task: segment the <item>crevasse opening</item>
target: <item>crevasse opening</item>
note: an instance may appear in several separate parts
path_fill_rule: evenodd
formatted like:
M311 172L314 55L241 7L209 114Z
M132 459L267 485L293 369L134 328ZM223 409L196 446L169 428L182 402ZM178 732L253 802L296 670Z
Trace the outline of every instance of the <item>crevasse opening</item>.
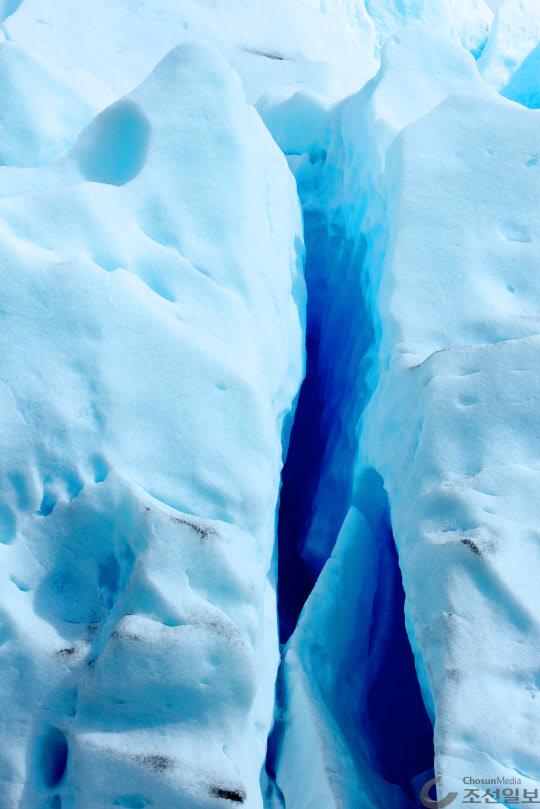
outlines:
M363 374L373 340L370 321L366 314L359 276L353 270L361 258L340 223L333 222L323 211L304 207L304 226L306 249L305 277L307 286L306 371L293 423L288 452L282 475L278 528L279 564L278 587L278 604L281 642L285 643L293 631L301 611L323 566L330 554L346 514L352 491L352 476L356 445L355 416L368 394Z
M369 527L377 561L371 614L355 614L351 603L351 622L367 623L368 648L351 643L343 653L343 646L335 645L333 664L337 672L338 688L325 688L332 704L326 706L348 740L349 749L364 751L356 764L373 783L386 783L401 807L419 806L418 791L434 772L433 729L423 702L405 622L405 597L384 483L373 469L363 475L360 494L354 495L354 470L358 460L358 426L374 385L377 330L364 269L367 245L363 235L349 239L343 213L325 210L325 200L303 199L306 258L305 274L307 287L306 374L300 394L283 472L278 525L279 566L278 581L278 606L281 642L286 653L303 609L317 609L315 583L332 553L350 505L354 500ZM270 737L266 770L271 779L275 779L283 753L282 736L289 708L287 691L280 671L277 689L276 725ZM311 659L312 673L324 669L324 660ZM355 670L365 671L361 684L354 674ZM321 634L322 645L333 640ZM332 655L332 649L325 649L323 654Z
M379 550L379 560L376 588L370 627L368 652L370 660L366 707L361 729L373 754L374 767L385 781L400 787L407 798L416 803L418 790L432 775L434 759L433 729L423 701L415 666L414 658L405 624L405 595L386 494L380 476L372 470L362 478L366 485L363 497L366 502L380 502L383 507L381 512L369 521ZM417 779L422 775L421 784Z

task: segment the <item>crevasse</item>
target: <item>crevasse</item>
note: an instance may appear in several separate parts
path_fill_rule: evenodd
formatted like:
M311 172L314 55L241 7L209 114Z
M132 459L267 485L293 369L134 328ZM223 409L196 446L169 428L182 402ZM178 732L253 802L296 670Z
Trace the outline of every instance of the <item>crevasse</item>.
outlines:
M377 354L380 326L374 302L387 242L385 201L379 189L377 144L351 153L345 161L347 128L360 131L359 118L368 116L381 79L357 97L330 112L321 138L304 157L288 156L297 176L304 214L308 300L307 335L307 374L300 395L283 479L278 530L280 543L279 607L283 642L289 637L293 620L329 557L343 526L342 545L356 541L354 527L360 520L370 538L355 559L358 590L369 575L371 598L363 592L361 601L352 581L349 596L339 573L324 570L285 655L278 709L280 718L271 740L271 766L288 805L308 805L310 800L323 800L330 807L344 790L350 802L373 801L373 805L410 805L433 766L432 728L423 704L403 619L403 593L382 479L372 470L366 470L354 494L354 469L363 463L358 457L358 432L362 414L377 381ZM297 687L298 669L308 670L307 700L327 712L328 736L312 741L322 749L321 772L307 786L296 777L294 751L311 735L320 736L298 709L299 699L286 696ZM323 762L339 736L353 758L343 765L339 792L329 783L324 785L330 765ZM277 110L264 110L273 127L281 120ZM335 598L344 598L348 618L340 617ZM338 587L330 596L326 579L333 575ZM287 153L287 132L279 130L280 143ZM325 661L332 660L332 676L325 674ZM301 114L305 104L301 97L296 101ZM288 103L288 115L294 114L294 106Z
M350 506L342 527L337 519L334 550L322 570L284 654L281 694L285 695L272 750L274 772L286 806L339 806L345 795L346 805L416 805L418 788L429 779L431 731L418 689L435 726L435 769L443 774L439 795L463 788L463 762L479 777L488 760L497 760L508 778L524 779L532 789L538 782L537 771L518 735L493 720L494 736L474 703L475 695L489 713L490 681L498 667L491 657L490 633L477 635L476 615L503 608L518 634L509 643L530 644L538 625L529 608L534 599L520 594L510 571L502 572L503 559L518 550L494 514L499 514L494 486L486 490L482 478L503 475L499 443L510 446L497 426L507 401L505 389L484 365L505 367L511 350L523 369L536 336L535 296L531 289L517 300L515 278L532 271L536 253L522 246L534 244L530 205L539 183L526 171L537 165L531 151L534 114L494 99L486 90L471 59L464 52L419 29L409 29L386 46L379 74L364 90L329 116L330 147L324 150L332 181L312 177L313 156L291 159L301 191L322 188L323 206L339 212L346 225L340 248L352 237L354 272L365 303L347 310L353 295L344 295L342 323L352 323L368 359L368 372L359 378L369 394L349 416L358 428ZM379 561L385 515L390 514L406 592L405 615L417 673L408 680L406 656L391 655L399 699L391 736L380 712L374 729L357 717L373 715L373 692L369 690L369 645L362 650L368 628L382 621L377 594L368 602L367 570L374 553ZM351 349L343 358L330 338L329 359L338 370L329 396L342 397L338 413L347 412L348 358L353 358L353 375L361 366ZM303 536L298 553L304 565L329 538L312 517L313 546ZM515 705L523 705L521 734L531 734L536 708L510 686ZM338 258L326 267L327 290L335 279L338 300L345 286ZM368 517L377 501L375 481L388 492L389 505L379 506L377 529ZM505 507L513 511L521 501L524 480L520 472ZM392 686L380 668L376 680L385 706L391 702ZM275 109L268 120L287 153L287 134ZM372 343L361 343L362 329L353 318L361 313L371 319ZM457 206L465 204L488 231L472 230ZM372 563L371 582L392 580L387 568ZM316 761L317 777L298 778L309 757ZM518 681L531 681L527 656L520 661ZM511 149L503 126L515 127L518 148ZM400 648L387 624L386 650ZM509 193L517 217L505 225ZM331 293L319 311L331 312L336 302ZM452 548L455 555L448 564L440 551ZM346 584L356 564L356 588ZM476 692L475 679L486 683L481 696ZM497 231L503 236L499 246L492 245ZM400 603L396 590L387 603ZM493 458L492 471L480 459ZM351 660L356 678L350 688ZM490 282L481 272L491 266ZM385 727L382 748L377 734ZM331 463L341 469L339 454ZM297 753L303 743L310 752ZM491 420L484 410L490 401Z

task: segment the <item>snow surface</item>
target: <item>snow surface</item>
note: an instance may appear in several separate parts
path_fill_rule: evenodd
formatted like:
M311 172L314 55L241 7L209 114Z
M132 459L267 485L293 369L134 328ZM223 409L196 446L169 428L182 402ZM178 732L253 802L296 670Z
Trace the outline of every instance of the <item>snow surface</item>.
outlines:
M463 776L521 778L521 787L540 788L538 482L540 187L540 6L536 0L505 0L495 14L483 0L82 0L0 0L0 256L1 287L0 452L0 788L2 809L208 809L241 804L251 809L409 809L420 806L419 791L435 773L441 776L438 797L463 789Z

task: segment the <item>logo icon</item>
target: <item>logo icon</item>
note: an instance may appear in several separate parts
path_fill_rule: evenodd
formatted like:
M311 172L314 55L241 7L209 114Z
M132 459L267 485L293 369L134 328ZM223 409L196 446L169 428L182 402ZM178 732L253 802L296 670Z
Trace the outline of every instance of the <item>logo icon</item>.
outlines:
M428 809L443 809L451 804L458 797L458 793L449 793L445 798L437 799L430 798L430 792L431 788L438 785L441 780L441 776L437 776L426 783L422 789L420 795L421 804Z

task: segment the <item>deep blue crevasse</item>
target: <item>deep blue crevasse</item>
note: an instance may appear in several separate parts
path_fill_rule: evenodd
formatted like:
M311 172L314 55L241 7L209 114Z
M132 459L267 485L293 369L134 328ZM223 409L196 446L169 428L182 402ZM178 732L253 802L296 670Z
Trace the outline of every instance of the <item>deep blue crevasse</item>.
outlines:
M281 642L286 644L296 625L301 611L334 544L352 498L352 477L357 448L357 426L371 393L368 377L373 367L376 344L375 327L366 300L362 274L367 245L360 234L353 243L346 238L345 227L329 221L324 211L304 205L306 256L305 272L308 294L306 346L307 352L306 376L301 390L283 472L278 525L278 604ZM343 693L349 711L356 713L357 732L369 749L377 775L403 789L403 805L420 805L417 797L418 777L431 778L434 758L432 727L422 699L404 619L405 597L383 480L374 471L365 477L364 506L360 505L380 551L376 594L371 619L367 704L360 704L354 693ZM280 726L278 721L269 741L267 770L273 778L279 751ZM278 679L277 710L286 710ZM369 616L351 616L351 620L369 620ZM315 552L308 545L315 536ZM359 652L351 647L352 658Z

